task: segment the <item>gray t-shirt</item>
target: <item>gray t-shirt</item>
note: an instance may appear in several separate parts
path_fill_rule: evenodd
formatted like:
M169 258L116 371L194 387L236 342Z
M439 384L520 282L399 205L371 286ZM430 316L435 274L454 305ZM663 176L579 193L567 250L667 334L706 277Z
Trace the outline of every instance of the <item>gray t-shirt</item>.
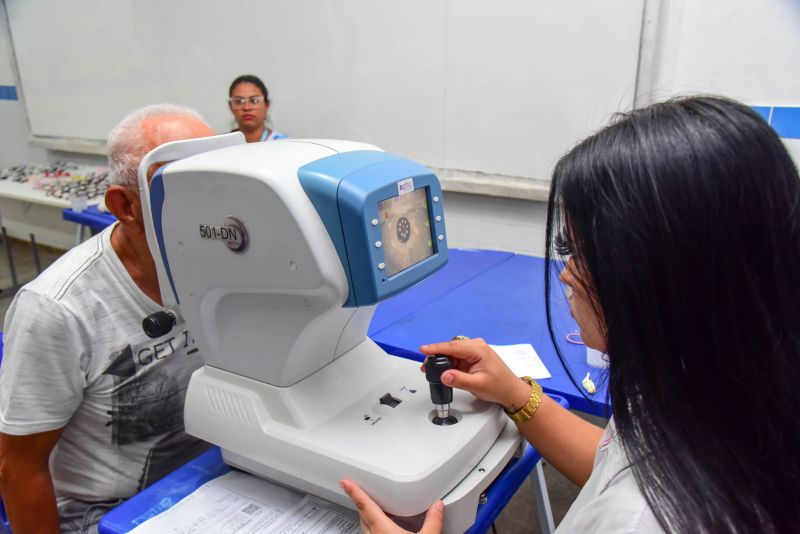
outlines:
M636 533L656 533L663 532L637 484L617 432L612 418L606 428L599 443L591 476L568 511L556 530L557 534L578 533L582 534L599 533L613 533L617 534Z
M49 460L64 532L87 530L109 509L205 450L208 445L184 433L183 405L190 374L203 364L197 349L182 320L166 336L152 340L142 332L142 318L162 308L138 289L110 244L112 227L68 252L17 294L5 318L4 356L0 370L0 433L24 435L65 428Z

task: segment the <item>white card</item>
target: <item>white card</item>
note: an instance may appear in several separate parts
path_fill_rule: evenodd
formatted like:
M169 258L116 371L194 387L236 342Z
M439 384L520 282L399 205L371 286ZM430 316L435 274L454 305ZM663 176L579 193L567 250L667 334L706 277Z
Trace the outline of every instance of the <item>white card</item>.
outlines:
M512 345L490 345L512 371L518 376L530 376L535 379L542 379L551 378L551 375L531 344L516 344Z

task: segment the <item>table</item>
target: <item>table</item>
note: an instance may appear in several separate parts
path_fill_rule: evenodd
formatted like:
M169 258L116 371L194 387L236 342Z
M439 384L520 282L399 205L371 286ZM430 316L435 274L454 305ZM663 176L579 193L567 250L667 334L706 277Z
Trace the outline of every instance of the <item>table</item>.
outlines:
M383 302L378 306L368 332L369 336L388 353L421 361L425 358L417 349L423 344L450 339L456 335L484 338L488 343L498 345L531 343L553 377L539 381L546 393L565 396L571 408L602 417L609 417L611 412L606 393L606 371L587 366L585 346L568 343L564 336L579 329L569 313L569 307L560 285L555 286L551 299L553 320L560 349L578 384L589 373L598 390L592 395L572 383L558 357L550 339L546 323L544 303L544 259L512 253L478 250L450 249L448 264L429 278L414 287Z
M76 245L83 241L84 229L87 227L96 233L113 224L117 220L115 216L108 212L100 211L96 205L91 205L82 211L76 211L70 208L64 208L62 215L63 219L69 221L77 223L78 227L76 235Z
M45 191L40 189L36 189L30 184L26 182L18 182L6 179L7 180L0 180L0 197L4 197L9 199L59 208L66 208L71 205L70 201L49 195Z
M8 179L0 181L0 197L20 202L27 206L34 204L50 207L63 208L71 205L68 201L47 195L45 191L33 188L28 182L18 182ZM0 290L0 296L13 295L23 284L18 281L12 253L5 225L2 224L2 219L0 215L0 232L2 236L6 256L9 266L12 282L11 286ZM29 233L29 240L37 272L41 271L36 239L34 233Z
M115 508L103 517L99 524L99 534L121 534L131 530L143 522L167 510L205 483L225 474L232 469L223 462L219 447L213 447L207 451L179 468ZM478 506L475 522L467 534L481 534L487 531L504 507L529 475L539 507L542 532L552 532L554 527L546 494L542 495L536 491L543 479L541 468L541 456L528 444L521 457L512 459L485 493L487 499ZM566 400L561 397L552 397L563 406L568 407Z

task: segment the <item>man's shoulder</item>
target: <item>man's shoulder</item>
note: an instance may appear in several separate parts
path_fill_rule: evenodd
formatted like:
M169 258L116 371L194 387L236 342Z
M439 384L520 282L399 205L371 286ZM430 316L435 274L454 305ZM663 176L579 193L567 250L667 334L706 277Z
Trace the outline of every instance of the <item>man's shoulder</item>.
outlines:
M98 268L102 268L104 256L108 254L108 246L102 233L93 237L81 244L69 250L33 280L24 286L24 290L31 291L58 301L64 298L74 286L84 284L91 281L92 276L106 274L96 273Z

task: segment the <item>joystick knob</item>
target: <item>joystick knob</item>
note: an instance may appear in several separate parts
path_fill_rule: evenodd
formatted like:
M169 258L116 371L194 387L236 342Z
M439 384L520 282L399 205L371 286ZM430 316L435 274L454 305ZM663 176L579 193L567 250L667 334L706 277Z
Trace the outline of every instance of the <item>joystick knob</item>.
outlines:
M447 356L439 355L431 355L426 358L425 363L425 370L426 378L429 383L430 387L431 400L435 406L436 414L433 419L433 423L438 425L445 426L454 424L458 422L457 418L450 414L450 404L453 399L453 392L452 388L442 383L441 377L443 372L454 367L452 362Z

